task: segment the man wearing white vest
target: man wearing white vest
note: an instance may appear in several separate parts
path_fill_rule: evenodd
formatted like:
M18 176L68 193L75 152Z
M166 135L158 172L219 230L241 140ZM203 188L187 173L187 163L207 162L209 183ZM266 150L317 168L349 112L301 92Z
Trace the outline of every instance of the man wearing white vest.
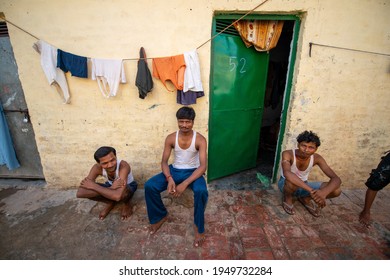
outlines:
M341 180L333 170L329 166L323 157L316 152L321 143L319 137L311 131L305 131L297 136L298 145L297 149L283 151L281 164L282 168L281 177L278 183L279 188L283 194L283 198L282 205L284 210L290 215L294 215L295 211L293 205L293 196L295 196L302 205L307 209L309 213L316 217L320 216L320 211L326 204L326 199L337 197L341 194ZM329 182L314 182L308 180L309 174L312 168L317 165L329 179Z
M174 197L178 197L183 193L186 188L190 187L194 194L194 227L195 235L194 246L198 247L202 245L205 239L204 228L204 214L208 198L208 194L207 185L204 176L207 166L207 142L205 137L193 130L195 115L195 111L190 107L182 107L177 111L176 116L178 123L179 130L170 134L166 137L164 147L161 164L162 172L149 179L144 186L148 217L150 222L150 234L155 234L167 219L168 213L161 199L161 192L168 190L168 193ZM170 166L168 163L172 150L174 151L174 162Z
M132 208L130 204L130 200L137 188L137 183L134 179L130 164L124 160L117 159L115 148L108 146L101 146L94 154L94 158L96 162L91 168L87 177L82 180L78 189L76 196L79 198L87 198L105 201L107 205L99 214L99 219L103 220L114 207L116 203L123 202L123 207L121 213L121 219L125 220L132 215ZM106 183L99 183L95 180L100 176L104 177Z

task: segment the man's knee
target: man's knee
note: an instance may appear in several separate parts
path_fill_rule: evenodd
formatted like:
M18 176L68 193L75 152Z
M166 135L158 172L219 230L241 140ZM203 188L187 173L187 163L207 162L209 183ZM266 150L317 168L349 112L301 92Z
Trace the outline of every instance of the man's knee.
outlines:
M153 186L153 184L152 184L150 179L146 181L144 185L144 188L145 192L148 192L152 190Z
M340 182L336 187L336 188L329 193L326 197L327 198L334 198L340 196L342 192L341 189L341 180ZM329 183L330 182L323 182L320 187L320 189L324 189L328 187Z
M79 187L77 191L76 196L78 198L85 198L85 194L84 193L83 188Z
M284 189L283 187L284 191L285 192L289 194L293 194L298 188L299 187L295 185L290 182L291 181L285 180Z
M327 197L328 198L334 198L340 196L342 192L340 187L338 187L338 188L331 192Z
M158 183L159 182L157 182L151 178L152 179L147 180L144 185L145 194L146 193L162 192L159 189L160 187Z

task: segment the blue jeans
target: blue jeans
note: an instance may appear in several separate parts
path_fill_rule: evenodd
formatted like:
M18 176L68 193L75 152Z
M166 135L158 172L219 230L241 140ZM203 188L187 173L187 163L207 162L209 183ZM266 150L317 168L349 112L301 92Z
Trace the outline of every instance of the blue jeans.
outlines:
M162 201L161 192L167 190L167 181L163 173L159 173L148 180L144 185L145 193L145 197L147 208L147 212L150 223L153 224L157 223L167 215L168 213ZM204 232L204 214L208 199L208 193L206 181L202 175L188 186L193 190L194 196L194 224L197 226L199 234ZM197 169L177 169L170 165L170 173L176 185L178 185L189 177Z
M301 188L299 188L294 192L294 196L299 197L303 197L310 196L310 193L307 191ZM311 188L316 190L320 189L322 182L316 182L312 181L312 182L305 181L305 183L309 185ZM281 176L278 182L278 185L279 189L282 193L284 192L285 178Z

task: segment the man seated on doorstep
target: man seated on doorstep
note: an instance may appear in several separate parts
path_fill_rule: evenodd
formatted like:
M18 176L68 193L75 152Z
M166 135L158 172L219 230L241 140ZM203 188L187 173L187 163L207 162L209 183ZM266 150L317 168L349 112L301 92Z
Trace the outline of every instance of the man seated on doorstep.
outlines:
M132 209L130 204L130 200L137 188L137 184L134 180L130 164L123 160L117 159L116 155L116 151L113 147L103 146L96 150L94 157L97 163L93 165L87 177L82 180L77 192L77 197L101 200L107 203L107 206L100 212L99 217L102 221L106 217L118 201L124 203L121 213L122 220L127 219L132 213ZM95 182L98 176L103 176L106 181L104 184Z
M205 240L204 215L208 198L208 194L207 185L204 176L207 164L207 143L205 137L199 133L193 130L195 115L194 109L190 107L181 107L176 114L177 122L179 130L168 135L165 140L164 148L161 163L161 168L162 172L154 176L147 181L144 186L148 217L150 222L150 234L155 234L167 219L168 213L162 201L160 193L166 190L174 197L179 197L187 187L191 188L194 194L194 231L195 239L193 243L195 247L200 247ZM167 163L173 150L174 156L174 162L170 165Z
M328 165L323 157L316 152L321 143L319 137L311 131L305 131L298 135L297 140L298 144L296 149L283 151L281 164L282 168L281 177L277 185L283 194L282 207L290 216L295 214L293 203L293 196L297 197L298 201L309 211L309 213L316 217L320 216L320 212L321 208L325 207L327 198L333 198L341 195L341 180L337 175ZM318 165L325 175L329 178L329 182L308 182L309 173L315 165Z

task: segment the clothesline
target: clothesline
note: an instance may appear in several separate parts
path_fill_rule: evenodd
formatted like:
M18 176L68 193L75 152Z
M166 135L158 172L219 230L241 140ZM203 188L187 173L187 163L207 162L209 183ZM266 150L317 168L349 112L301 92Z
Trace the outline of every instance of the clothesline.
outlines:
M216 34L203 43L199 45L196 49L198 50L199 49L219 35L232 26L236 23L241 20L248 15L252 13L258 8L270 0L265 0L253 8L245 14L226 27L221 31ZM40 40L40 38L31 33L23 28L22 28L10 21L0 16L0 19L10 24L29 35L38 40ZM137 60L136 61L144 59L148 60L156 58L157 57L141 58L137 57L139 58L125 58L121 60L125 60L129 61L133 60ZM91 57L86 57L89 58Z
M245 17L253 12L258 8L270 0L266 0L259 4L248 12L232 23L226 27L221 31L219 32L215 35L199 46L196 48L198 49L205 45L207 43L212 40L216 37L218 36L226 30Z
M316 46L327 47L332 48L345 50L352 51L360 52L365 53L377 55L388 56L390 56L390 54L384 53L375 52L362 50L358 49L355 49L343 47L331 45L321 44L310 42L309 43L309 57L311 57L312 50L312 46Z

